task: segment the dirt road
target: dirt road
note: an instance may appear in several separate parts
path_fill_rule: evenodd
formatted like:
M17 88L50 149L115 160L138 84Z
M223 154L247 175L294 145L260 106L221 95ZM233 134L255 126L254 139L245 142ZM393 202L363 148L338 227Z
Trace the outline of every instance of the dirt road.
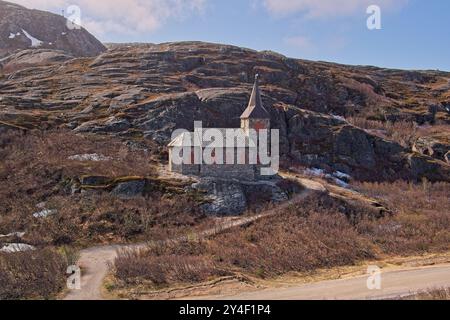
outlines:
M94 247L80 251L80 257L78 264L82 269L81 290L70 290L68 294L64 297L64 300L99 300L103 299L102 292L103 281L107 274L109 269L108 264L112 262L116 256L118 250L137 249L143 248L148 244L138 244L134 245L115 245ZM304 181L305 190L290 201L284 203L276 208L259 215L248 217L243 217L234 219L224 218L219 220L215 227L199 233L196 236L200 238L215 235L230 229L246 225L262 218L274 215L282 209L307 197L313 191L322 190L320 185L316 183ZM169 241L179 241L186 240L186 237L179 237L181 238L166 240Z
M102 292L103 282L109 270L108 264L113 261L117 254L117 250L136 249L143 248L148 244L137 244L133 245L119 245L103 246L86 249L80 252L80 257L78 264L82 269L81 290L72 290L65 296L64 300L99 300L103 299ZM365 278L351 280L350 283L344 282L330 283L328 287L326 283L322 283L311 285L312 287L302 287L281 289L244 294L229 298L244 299L294 299L337 298L357 297L364 298L368 293L364 291L365 285ZM265 212L259 215L249 217L227 218L218 219L217 226L194 235L200 238L215 235L230 229L242 226L263 218L275 215L292 204L300 202L313 192L328 192L323 184L308 179L296 178L304 187L303 191L292 199L271 210ZM438 274L433 280L450 279L449 273L445 274L448 278L441 278ZM186 237L166 240L169 241L179 241L186 240ZM405 280L405 283L399 283L398 286L410 283ZM385 281L390 281L390 275L388 275ZM391 282L396 283L394 277ZM428 283L422 282L418 286ZM220 299L227 297L214 297ZM408 289L414 289L414 287L408 287Z
M217 296L201 297L201 299L228 300L332 300L337 299L342 300L383 299L396 298L402 296L408 296L417 292L434 288L450 287L450 264L446 264L437 266L389 271L381 273L381 290L368 290L367 285L368 275L354 278L318 282L314 283L283 288L275 288L227 296Z

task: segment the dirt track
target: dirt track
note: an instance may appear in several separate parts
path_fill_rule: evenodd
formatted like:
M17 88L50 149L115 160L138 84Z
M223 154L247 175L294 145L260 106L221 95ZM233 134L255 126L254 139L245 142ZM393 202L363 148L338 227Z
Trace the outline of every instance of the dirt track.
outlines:
M450 263L436 266L381 272L381 290L368 290L367 283L368 276L362 276L349 279L344 279L318 282L314 283L283 288L275 288L262 290L234 295L201 297L201 299L228 300L322 300L332 300L337 299L342 300L381 299L387 299L410 295L417 292L434 288L450 287Z
M382 290L368 290L366 285L367 275L348 279L325 281L302 285L298 285L281 288L274 288L230 295L199 297L203 299L253 299L258 300L295 299L376 299L394 297L410 294L410 293L435 287L450 286L450 264L445 264L432 267L387 271L382 274ZM117 250L143 248L147 244L136 244L134 245L117 245L94 247L81 251L78 265L82 267L81 290L72 290L66 295L65 300L103 300L102 292L103 282L109 270L108 263L113 261L117 254ZM216 227L199 233L197 237L207 237L230 229L248 224L259 219L277 214L282 208L303 200L313 191L327 191L322 184L307 179L297 179L304 185L305 190L295 198L274 209L256 216L231 219L224 218L217 223ZM186 236L178 238L166 241L178 241L185 240Z
M103 281L107 274L109 269L108 264L113 261L117 254L117 250L136 249L143 248L147 244L138 244L134 245L115 245L94 247L80 251L80 257L78 264L82 269L81 290L70 290L68 294L64 297L64 300L99 300L103 299L102 292ZM214 228L201 232L196 236L201 237L206 237L214 235L236 227L243 226L259 219L274 215L283 208L288 206L293 203L300 201L306 197L314 190L322 190L319 185L313 182L308 183L304 180L305 190L291 200L274 209L259 215L248 217L239 218L235 220L225 219L217 224ZM185 237L168 240L166 241L180 241L185 239Z

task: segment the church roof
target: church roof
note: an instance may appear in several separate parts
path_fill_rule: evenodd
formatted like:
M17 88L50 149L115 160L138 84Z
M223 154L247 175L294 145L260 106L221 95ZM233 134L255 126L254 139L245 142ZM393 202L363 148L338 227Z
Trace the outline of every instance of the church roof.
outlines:
M264 107L262 101L259 86L258 80L260 75L256 75L253 89L247 109L244 112L241 116L241 119L269 119L270 115Z
M215 132L220 133L223 138L216 146L220 148L251 147L255 148L257 145L255 141L247 135L243 129L227 128L202 128L201 136L200 137L200 132L185 132L181 134L172 140L168 145L169 148L176 147L196 147L200 146L203 148L210 146L211 142L203 140L202 138L207 130L214 130ZM227 139L227 131L229 131L238 135L235 139Z

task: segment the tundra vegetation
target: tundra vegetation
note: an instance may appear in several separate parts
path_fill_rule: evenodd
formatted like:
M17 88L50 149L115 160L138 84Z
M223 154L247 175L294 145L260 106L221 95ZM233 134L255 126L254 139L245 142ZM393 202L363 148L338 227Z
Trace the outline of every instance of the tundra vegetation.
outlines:
M78 135L70 132L57 130L44 132L29 131L25 133L8 131L0 136L0 235L19 231L25 234L1 238L0 242L26 243L34 246L36 250L12 254L0 253L0 299L31 298L53 298L65 287L66 267L75 261L77 248L104 243L168 239L180 234L189 234L212 225L211 219L200 211L201 195L180 192L180 182L169 185L157 177L156 167L165 151L150 143L142 141L129 145L118 139L96 135ZM127 289L138 285L153 288L167 287L176 284L196 283L229 275L242 274L255 277L270 278L297 271L309 272L319 268L354 264L366 259L375 259L392 255L407 255L446 251L450 242L450 184L443 182L431 183L425 180L419 183L401 181L373 183L352 181L352 188L380 200L385 207L393 210L392 214L376 217L364 207L318 193L311 195L303 202L281 210L276 215L230 231L198 241L194 239L151 246L144 250L120 252L112 267L115 289ZM142 195L131 199L114 196L109 192L110 184L117 180L125 181L145 176L151 182ZM105 185L83 187L78 185L81 176L110 178ZM44 217L34 216L44 207L54 213ZM251 203L258 203L257 195L253 195ZM96 153L97 157L79 157ZM256 210L263 213L264 207L258 206ZM260 201L267 201L262 194Z
M373 216L363 208L322 195L313 195L306 203L282 210L277 215L199 242L189 241L180 246L170 244L141 251L121 253L112 268L117 288L128 288L137 284L153 287L166 287L176 283L192 283L231 274L271 278L293 271L311 271L317 268L358 263L364 259L442 251L449 248L449 184L449 173L450 73L437 71L404 71L292 59L273 52L254 50L225 45L196 42L110 45L109 50L86 34L76 42L52 43L62 52L46 48L16 52L3 61L0 67L0 236L0 249L6 243L24 243L34 246L37 250L14 254L0 253L0 298L53 298L62 287L67 258L61 248L80 248L99 244L122 243L169 238L208 227L212 220L198 209L204 200L199 192L185 192L184 182L158 177L157 170L167 159L166 143L175 128L190 128L194 120L200 120L209 126L229 128L239 127L239 116L245 107L255 74L260 74L264 105L270 111L272 127L280 129L281 157L286 169L297 166L323 169L326 173L345 172L353 178L349 186L376 198L393 213L383 217ZM34 10L28 23L35 21L46 23L35 30L48 34L58 29L59 22L40 18ZM248 197L250 210L263 213L267 195L256 193ZM8 15L5 28L22 24L23 8L13 8L1 1L0 5L19 14ZM24 48L21 41L13 41L13 51ZM113 195L118 188L122 196Z
M363 207L332 198L324 194L314 194L300 204L289 207L275 216L263 219L241 228L200 241L190 241L180 244L166 244L158 246L152 246L145 250L120 252L113 267L117 290L140 286L159 288L177 284L190 284L200 281L210 280L221 275L245 274L252 277L271 278L297 271L309 272L319 268L327 268L354 264L365 259L374 259L392 256L403 256L446 251L450 242L450 200L447 195L450 191L450 183L429 183L425 181L418 184L398 181L394 183L356 183L356 189L384 200L387 207L396 208L394 213L381 217L375 217Z

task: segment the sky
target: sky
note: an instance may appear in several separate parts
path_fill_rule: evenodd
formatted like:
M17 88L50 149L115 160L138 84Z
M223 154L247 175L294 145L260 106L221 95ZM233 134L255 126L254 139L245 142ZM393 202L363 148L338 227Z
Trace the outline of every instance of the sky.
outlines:
M436 69L450 71L450 1L446 0L226 0L22 0L8 0L28 7L50 11L61 14L63 9L67 18L77 14L68 7L73 4L79 7L81 24L103 42L148 42L155 43L194 40L236 45L259 50L271 50L295 58L326 61L357 65L373 65L383 67L407 69ZM367 21L374 13L367 13L367 7L377 5L380 9L381 29L368 30Z

